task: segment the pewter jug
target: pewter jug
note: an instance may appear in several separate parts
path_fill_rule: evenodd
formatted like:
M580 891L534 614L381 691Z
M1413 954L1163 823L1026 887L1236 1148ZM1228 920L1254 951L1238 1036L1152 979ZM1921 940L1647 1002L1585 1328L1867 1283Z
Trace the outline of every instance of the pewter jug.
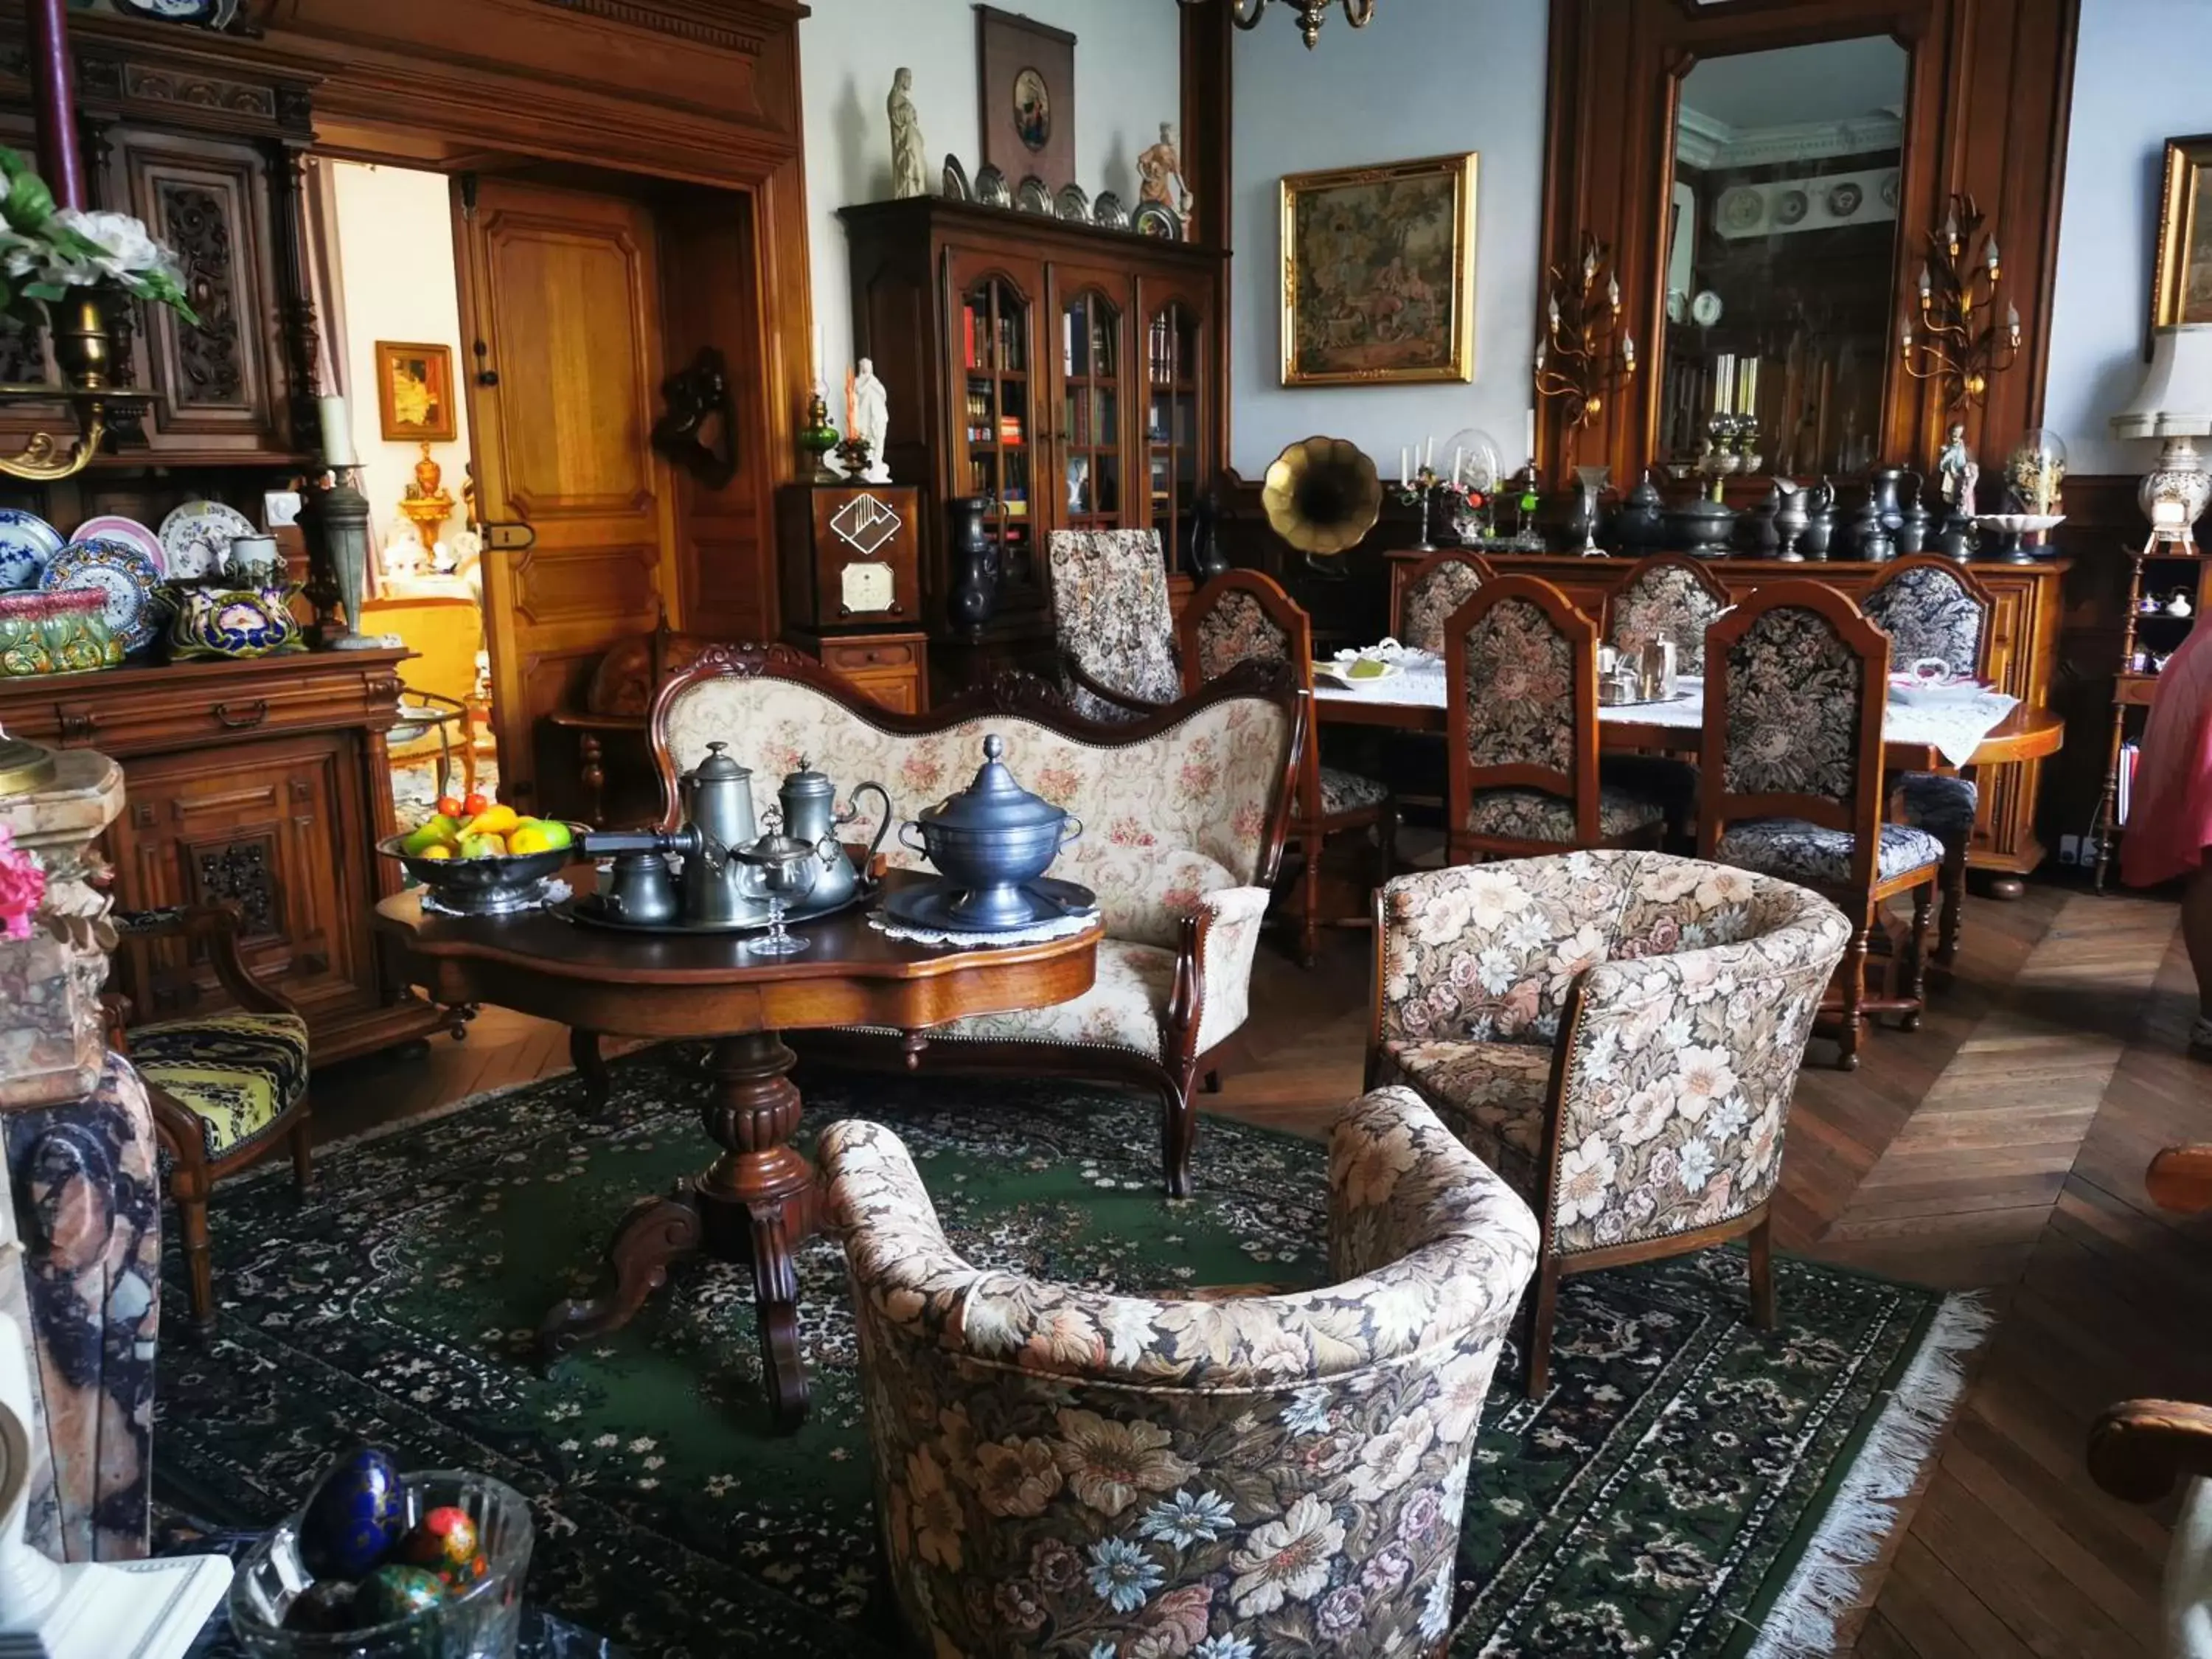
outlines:
M1808 520L1798 544L1808 560L1826 560L1829 556L1837 526L1837 493L1832 480L1825 477L1808 492Z
M1802 562L1805 556L1798 544L1810 520L1806 503L1807 491L1790 479L1777 478L1773 483L1778 497L1773 523L1779 544L1776 556L1784 562Z
M1903 523L1904 511L1899 492L1901 483L1907 477L1918 477L1904 468L1888 467L1875 470L1869 474L1869 486L1882 528L1893 537Z
M1933 520L1925 501L1925 480L1920 474L1907 472L1913 486L1911 500L1903 508L1894 535L1896 550L1901 556L1920 553L1926 548Z
M733 859L734 851L758 839L750 770L728 755L726 743L709 743L707 756L678 781L687 832L696 844L685 849L682 910L686 921L698 925L733 922L758 913L757 892L747 890L744 868Z
M677 921L679 914L677 888L670 871L666 854L657 847L620 853L616 858L611 877L600 900L608 914L623 922L641 927L666 927Z
M878 853L893 825L891 803L883 786L871 781L854 787L845 812L836 811L834 782L803 757L799 769L786 775L777 795L787 834L823 850L824 868L814 884L810 902L825 910L857 895L865 872L872 870ZM872 790L884 808L876 834L857 870L846 853L836 831L859 819L858 798Z

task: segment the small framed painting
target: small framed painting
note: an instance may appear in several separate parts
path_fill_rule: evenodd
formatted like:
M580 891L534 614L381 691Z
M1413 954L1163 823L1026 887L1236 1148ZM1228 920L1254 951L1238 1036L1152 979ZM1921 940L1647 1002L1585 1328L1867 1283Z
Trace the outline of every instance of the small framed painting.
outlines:
M386 441L407 443L453 441L458 437L451 348L443 344L376 341L374 347L381 436Z
M1299 386L1468 381L1473 378L1474 267L1475 254L1477 155L1470 153L1376 166L1285 176L1281 184L1283 385Z
M982 160L1014 182L1035 175L1054 193L1076 181L1074 57L1075 34L981 3L977 7Z
M2169 139L2166 143L2152 311L2154 327L2212 323L2212 133Z

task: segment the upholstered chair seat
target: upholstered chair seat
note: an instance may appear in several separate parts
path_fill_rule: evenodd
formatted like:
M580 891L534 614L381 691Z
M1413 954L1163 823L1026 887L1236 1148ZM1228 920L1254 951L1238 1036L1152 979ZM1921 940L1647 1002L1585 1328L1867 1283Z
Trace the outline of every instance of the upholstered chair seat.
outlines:
M1390 796L1389 787L1377 780L1342 769L1323 766L1319 770L1323 816L1331 817L1387 805Z
M1120 723L1177 700L1182 685L1175 653L1175 629L1165 564L1158 534L1152 531L1053 531L1048 544L1048 576L1063 692L1074 712L1093 720Z
M1530 1397L1543 1392L1559 1277L1750 1235L1754 1316L1771 1320L1768 1205L1778 1177L1789 1103L1820 998L1851 934L1844 915L1814 891L1759 874L1654 852L1602 850L1433 871L1394 879L1378 896L1370 1086L1398 1082L1413 1088L1470 1149L1532 1204L1545 1227L1528 1349Z
M1899 775L1896 789L1905 822L1930 832L1948 848L1955 842L1961 843L1971 837L1978 808L1978 787L1974 780L1963 776L1940 773L1907 772Z
M819 1141L825 1219L847 1251L887 1583L915 1651L981 1659L1102 1654L1414 1656L1437 1652L1450 1630L1462 1510L1484 1475L1473 1457L1480 1413L1507 1331L1536 1258L1539 1229L1527 1206L1406 1089L1382 1089L1351 1104L1333 1128L1328 1152L1330 1286L1297 1293L1183 1300L1107 1293L971 1266L949 1245L910 1156L889 1128L860 1121L831 1125Z
M1850 832L1822 828L1799 819L1778 818L1742 822L1730 825L1719 839L1717 855L1721 861L1785 879L1833 887L1850 884L1856 839ZM1942 842L1927 831L1904 824L1885 823L1878 826L1877 880L1896 879L1940 863L1944 854Z
M1548 842L1565 848L1577 845L1577 816L1571 800L1538 789L1498 788L1475 792L1463 828L1473 836L1522 842ZM1665 820L1666 810L1659 801L1624 786L1602 785L1599 793L1597 826L1601 838L1607 842L1620 841L1647 832L1656 832Z
M168 1189L179 1213L191 1315L204 1328L215 1314L208 1203L216 1182L289 1143L297 1187L305 1189L312 1177L309 1028L297 1008L251 973L239 946L240 913L228 906L204 905L113 914L118 930L126 939L177 939L204 954L235 1009L134 1026L124 1023L122 998L112 999L111 1047L127 1054L146 1085L156 1130L169 1165Z

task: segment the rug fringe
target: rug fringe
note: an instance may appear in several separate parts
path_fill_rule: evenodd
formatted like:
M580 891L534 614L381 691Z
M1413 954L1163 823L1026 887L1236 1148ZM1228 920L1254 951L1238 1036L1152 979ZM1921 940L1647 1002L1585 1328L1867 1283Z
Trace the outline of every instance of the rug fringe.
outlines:
M1843 1615L1860 1603L1865 1571L1877 1559L1900 1514L1897 1506L1912 1492L1927 1462L1933 1456L1966 1385L1965 1359L1987 1339L1995 1316L1980 1297L1968 1292L1946 1296L1912 1360L1869 1434L1789 1583L1763 1621L1761 1637L1750 1650L1749 1659L1812 1659L1832 1653Z

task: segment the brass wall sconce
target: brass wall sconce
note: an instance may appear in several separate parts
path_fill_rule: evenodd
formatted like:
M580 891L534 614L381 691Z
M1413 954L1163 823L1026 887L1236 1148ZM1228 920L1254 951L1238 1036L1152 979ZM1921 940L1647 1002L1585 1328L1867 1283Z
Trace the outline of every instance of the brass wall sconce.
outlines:
M1980 249L1969 259L1965 254L1985 222L1972 195L1953 194L1942 227L1929 237L1929 253L1920 268L1917 283L1918 329L1909 320L1900 327L1899 358L1906 372L1917 380L1941 381L1948 409L1984 403L1990 377L2009 368L2018 356L2022 331L2016 307L2007 299L2002 324L1995 315L2003 276L1995 232L1984 233Z
M1534 387L1540 397L1563 400L1570 434L1589 424L1601 415L1607 396L1626 381L1636 369L1636 345L1622 324L1622 298L1607 246L1584 233L1578 269L1555 264L1549 268L1546 320L1534 358Z
M51 350L62 380L57 384L0 384L0 403L33 402L67 404L75 424L75 441L67 450L52 433L37 431L15 454L0 457L0 474L34 482L52 482L73 477L88 465L106 439L110 415L144 409L149 398L116 389L112 376L126 323L109 320L108 307L120 313L130 302L119 295L82 292L49 307Z
M1305 46L1313 50L1330 6L1330 0L1286 0L1287 8L1295 13ZM1230 9L1232 23L1242 31L1255 29L1269 7L1270 0L1220 0ZM1376 0L1340 0L1348 23L1353 29L1364 28L1372 19ZM1185 8L1205 0L1180 0Z

